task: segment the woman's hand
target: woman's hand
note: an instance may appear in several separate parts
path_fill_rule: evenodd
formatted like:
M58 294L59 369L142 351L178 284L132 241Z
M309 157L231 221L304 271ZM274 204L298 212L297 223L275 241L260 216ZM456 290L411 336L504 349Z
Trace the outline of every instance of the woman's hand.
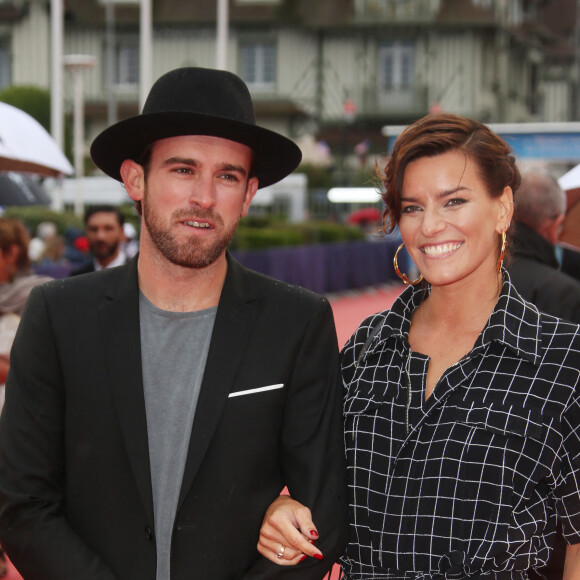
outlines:
M319 537L309 509L286 495L281 495L269 507L264 517L257 548L262 555L276 564L290 566L305 560L308 556L320 559L324 558L322 554L312 543Z
M580 544L567 545L563 574L563 580L575 580L580 578Z

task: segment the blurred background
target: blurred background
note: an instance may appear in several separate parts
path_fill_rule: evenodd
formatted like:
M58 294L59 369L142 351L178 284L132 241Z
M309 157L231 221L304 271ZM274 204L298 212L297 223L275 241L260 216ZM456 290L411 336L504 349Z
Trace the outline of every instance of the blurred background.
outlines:
M26 111L48 131L73 168L51 177L29 176L44 192L23 196L21 205L0 196L2 211L23 220L34 237L39 223L54 222L66 248L83 230L81 217L87 205L105 203L121 206L127 221L138 229L138 220L121 185L97 171L88 153L92 139L109 124L139 113L152 82L168 70L181 66L226 68L244 78L253 96L258 123L296 140L303 152L303 162L295 173L279 184L260 190L231 247L239 259L251 267L321 292L333 292L392 281L392 256L398 244L396 233L385 239L378 235L382 211L376 175L401 128L425 114L446 111L472 117L487 123L511 143L522 168L541 165L559 179L580 163L580 1L573 0L0 0L0 101ZM580 247L578 216L567 221L561 237L565 246ZM579 194L569 195L569 210L580 211ZM565 186L570 192L580 187L580 176ZM66 268L50 274L64 276Z

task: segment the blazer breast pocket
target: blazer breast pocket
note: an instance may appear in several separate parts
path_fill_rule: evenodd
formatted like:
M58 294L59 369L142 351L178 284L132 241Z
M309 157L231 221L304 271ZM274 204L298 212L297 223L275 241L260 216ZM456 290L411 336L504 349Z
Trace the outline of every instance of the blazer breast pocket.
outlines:
M228 396L228 400L227 407L233 409L248 406L272 405L284 401L285 391L283 382L259 387L254 387L231 392Z

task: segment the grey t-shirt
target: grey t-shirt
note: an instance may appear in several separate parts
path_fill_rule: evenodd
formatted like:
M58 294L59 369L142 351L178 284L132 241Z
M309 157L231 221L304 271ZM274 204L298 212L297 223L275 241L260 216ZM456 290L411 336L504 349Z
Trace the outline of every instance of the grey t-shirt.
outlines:
M158 309L141 293L140 298L140 312L142 365L152 483L157 553L157 580L170 580L170 567L171 538L197 401L205 368L217 307L195 312L171 312Z

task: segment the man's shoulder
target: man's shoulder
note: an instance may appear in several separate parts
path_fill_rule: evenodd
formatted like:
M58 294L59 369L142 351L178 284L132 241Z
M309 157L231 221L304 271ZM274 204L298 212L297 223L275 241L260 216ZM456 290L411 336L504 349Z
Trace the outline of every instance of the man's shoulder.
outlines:
M517 258L508 268L511 280L518 291L523 298L535 304L540 310L557 317L569 320L575 323L580 323L580 281L567 274L556 269L528 258Z
M122 266L122 267L97 271L91 271L83 273L63 279L57 279L43 285L43 290L46 296L50 298L60 297L63 300L80 301L85 298L102 294L104 290L109 288L113 289L123 282L129 273L129 266Z
M303 287L292 284L266 275L255 271L240 265L248 284L257 295L268 299L278 301L282 303L291 302L302 302L308 304L315 304L321 302L327 302L327 299L323 296Z
M546 286L546 288L553 290L559 287L579 291L580 289L580 282L568 274L548 265L529 258L519 257L515 257L512 263L508 266L508 270L513 281L517 288L517 281L523 279L529 284L530 282L537 286ZM580 300L580 295L577 296Z

